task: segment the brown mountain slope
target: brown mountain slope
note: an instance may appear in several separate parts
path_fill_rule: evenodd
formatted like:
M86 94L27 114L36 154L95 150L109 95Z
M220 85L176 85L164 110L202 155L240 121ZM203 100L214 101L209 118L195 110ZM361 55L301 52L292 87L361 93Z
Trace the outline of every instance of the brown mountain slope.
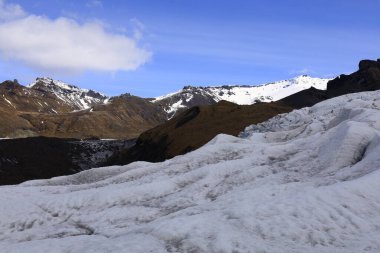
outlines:
M6 81L0 84L0 137L24 137L36 135L32 124L27 120L19 116L20 111L21 112L54 113L55 111L60 112L67 112L73 109L69 106L64 104L60 104L52 94L42 92L22 86L16 81Z
M325 91L312 88L294 94L274 103L261 103L248 106L240 106L230 103L224 102L209 106L198 106L190 109L165 123L145 132L139 136L135 145L129 149L117 153L108 160L107 165L124 164L140 160L144 161L157 162L194 150L205 144L218 134L221 133L236 135L248 125L262 122L278 114L288 112L296 108L300 108L313 105L317 103L336 96L354 92L368 91L380 89L380 60L376 61L365 60L360 62L358 71L349 75L343 75L329 82L327 90Z
M1 137L8 137L6 136L13 137L33 135L32 129L32 125L26 120L22 118L17 116L16 112L12 110L6 109L1 105L0 106L0 129Z
M28 130L35 135L52 137L67 138L123 138L128 139L137 137L140 133L157 125L165 121L166 116L162 109L146 100L141 98L128 95L112 98L108 104L94 106L93 108L76 112L59 114L37 113L33 113L17 112L17 118L23 119L30 124Z
M206 143L219 133L223 133L233 135L238 135L247 126L251 124L262 122L278 114L291 111L293 108L277 102L269 103L259 103L252 105L237 105L226 101L222 101L214 105L208 106L196 106L184 112L167 122L141 134L137 141L136 145L129 149L115 155L109 160L108 164L126 164L133 161L141 160L155 162L161 161L182 154L186 153L199 147Z
M152 103L145 99L129 95L124 95L111 98L107 104L98 104L89 109L78 111L72 111L78 108L74 103L66 103L60 99L52 92L47 89L42 89L39 83L32 88L22 86L15 81L6 81L0 84L0 137L16 137L43 136L65 138L88 138L92 137L101 138L134 138L144 131L166 121L166 114L159 106Z

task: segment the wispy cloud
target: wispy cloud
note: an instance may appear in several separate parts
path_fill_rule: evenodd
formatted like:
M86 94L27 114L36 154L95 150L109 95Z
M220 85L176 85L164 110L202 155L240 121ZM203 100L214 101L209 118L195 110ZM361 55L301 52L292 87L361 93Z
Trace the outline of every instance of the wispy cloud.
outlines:
M293 70L289 71L289 74L292 75L311 75L316 73L316 72L308 68L303 68L301 69Z
M145 28L145 27L142 22L139 21L139 20L135 18L131 20L131 22L133 26L133 36L136 40L140 40L142 38L143 32Z
M0 53L3 58L19 61L31 66L48 70L52 70L78 72L87 70L104 71L127 71L136 69L150 59L151 53L138 45L136 38L110 32L106 28L103 24L95 21L79 23L73 19L62 17L53 20L43 16L39 16L28 14L18 5L10 5L0 0L0 16L2 17L0 23Z
M0 21L3 20L8 20L21 17L26 15L26 14L20 5L14 4L5 4L4 0L0 0Z
M88 7L92 7L99 8L103 7L103 5L102 1L98 0L90 0L92 1L88 1L86 5Z

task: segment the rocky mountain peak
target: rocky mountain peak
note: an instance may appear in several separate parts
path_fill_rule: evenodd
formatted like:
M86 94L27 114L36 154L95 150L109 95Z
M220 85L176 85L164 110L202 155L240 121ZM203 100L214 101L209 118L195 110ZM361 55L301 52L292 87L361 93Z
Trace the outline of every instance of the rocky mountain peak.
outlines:
M35 81L28 85L29 88L45 92L50 92L57 93L55 92L64 93L71 93L80 91L87 92L87 90L81 89L79 87L65 83L61 81L55 80L49 77L37 77Z
M86 89L82 89L76 86L57 80L55 80L49 77L39 77L27 87L39 91L53 93L58 99L63 101L63 102L71 104L76 110L80 110L87 109L94 105L103 103L107 102L109 98L105 95L95 91Z

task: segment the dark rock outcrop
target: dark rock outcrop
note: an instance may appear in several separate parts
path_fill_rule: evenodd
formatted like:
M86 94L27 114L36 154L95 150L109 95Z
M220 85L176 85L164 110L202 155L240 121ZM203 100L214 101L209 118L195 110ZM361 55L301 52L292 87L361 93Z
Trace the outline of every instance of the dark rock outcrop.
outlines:
M80 171L100 166L112 153L129 147L134 144L134 140L117 140L111 141L91 140L64 139L41 137L36 137L32 138L10 139L0 140L0 185L21 183L28 180L43 179L59 176L74 174Z
M359 70L356 72L349 75L342 75L335 79L329 82L327 86L327 91L330 96L337 96L345 94L358 92L365 91L371 91L375 90L380 89L380 62L378 61L364 60L359 63Z

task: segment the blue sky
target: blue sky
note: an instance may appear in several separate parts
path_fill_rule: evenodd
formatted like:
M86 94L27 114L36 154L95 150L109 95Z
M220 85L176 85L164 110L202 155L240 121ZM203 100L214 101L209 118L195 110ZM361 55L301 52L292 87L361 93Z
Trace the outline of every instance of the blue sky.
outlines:
M116 95L127 92L144 97L152 97L172 92L188 85L256 84L290 78L302 74L320 77L328 77L355 71L360 59L368 58L373 59L380 58L380 1L376 0L324 0L308 1L302 0L274 1L236 0L232 1L218 0L159 0L120 1L78 0L44 0L0 0L2 11L0 9L0 80L18 78L22 84L27 84L39 76L48 76L83 87L98 90L109 95ZM36 43L31 43L24 37L36 33ZM81 49L96 53L90 55L81 53ZM57 44L56 37L68 41ZM65 47L59 54L54 49Z

